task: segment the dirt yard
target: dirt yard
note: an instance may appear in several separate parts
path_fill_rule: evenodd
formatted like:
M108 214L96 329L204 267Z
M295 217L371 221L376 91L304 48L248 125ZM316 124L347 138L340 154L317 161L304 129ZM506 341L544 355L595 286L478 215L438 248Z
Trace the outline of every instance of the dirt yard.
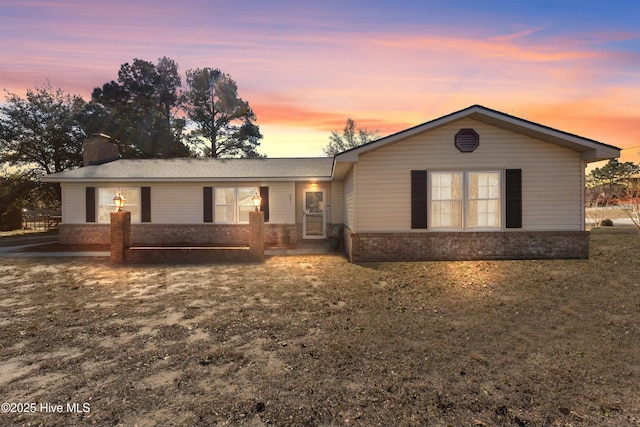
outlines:
M106 258L21 259L0 257L0 396L3 402L0 425L40 426L265 425L595 426L640 426L640 233L632 228L617 227L593 230L590 260L390 263L350 265L340 256L274 257L262 265L112 268Z

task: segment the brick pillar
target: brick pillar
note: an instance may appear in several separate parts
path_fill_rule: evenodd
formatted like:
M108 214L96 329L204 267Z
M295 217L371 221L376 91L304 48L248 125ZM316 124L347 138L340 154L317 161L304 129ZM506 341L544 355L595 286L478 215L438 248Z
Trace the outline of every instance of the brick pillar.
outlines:
M251 255L253 259L260 262L264 261L264 214L261 210L257 212L253 211L249 213L249 224L250 228L249 245Z
M130 236L131 214L130 212L112 212L110 215L110 240L111 262L113 264L123 264L125 261L125 253L130 245Z

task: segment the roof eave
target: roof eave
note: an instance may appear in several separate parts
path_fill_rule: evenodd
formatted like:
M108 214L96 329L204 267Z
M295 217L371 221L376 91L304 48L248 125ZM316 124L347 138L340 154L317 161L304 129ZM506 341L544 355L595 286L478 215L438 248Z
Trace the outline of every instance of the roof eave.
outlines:
M77 183L102 182L106 183L115 182L121 183L124 182L213 182L276 182L309 181L331 181L332 177L328 176L299 176L295 177L229 177L221 178L211 177L179 178L165 177L161 178L139 177L103 178L95 177L64 178L44 177L40 179L44 182Z

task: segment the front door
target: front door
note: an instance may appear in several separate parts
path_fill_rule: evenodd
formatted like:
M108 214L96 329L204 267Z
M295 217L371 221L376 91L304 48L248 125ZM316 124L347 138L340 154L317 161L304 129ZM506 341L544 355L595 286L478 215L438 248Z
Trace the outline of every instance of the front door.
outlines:
M324 213L325 209L324 192L325 191L311 190L309 191L304 191L303 204L303 238L307 239L320 238L325 238L325 224Z

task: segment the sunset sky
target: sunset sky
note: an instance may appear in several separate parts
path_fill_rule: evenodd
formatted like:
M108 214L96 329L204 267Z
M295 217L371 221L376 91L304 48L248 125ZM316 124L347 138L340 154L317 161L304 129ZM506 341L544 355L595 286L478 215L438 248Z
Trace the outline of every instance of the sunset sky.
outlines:
M254 108L264 137L259 151L271 157L320 156L332 129L341 130L348 117L384 136L475 104L479 104L565 131L624 148L640 145L640 3L636 0L618 1L585 0L431 1L330 0L316 1L189 0L177 1L149 0L2 0L0 7L0 88L23 96L26 90L46 82L89 100L92 89L116 78L120 65L137 58L155 62L164 55L178 62L182 74L190 68L217 67L237 81L240 96Z

